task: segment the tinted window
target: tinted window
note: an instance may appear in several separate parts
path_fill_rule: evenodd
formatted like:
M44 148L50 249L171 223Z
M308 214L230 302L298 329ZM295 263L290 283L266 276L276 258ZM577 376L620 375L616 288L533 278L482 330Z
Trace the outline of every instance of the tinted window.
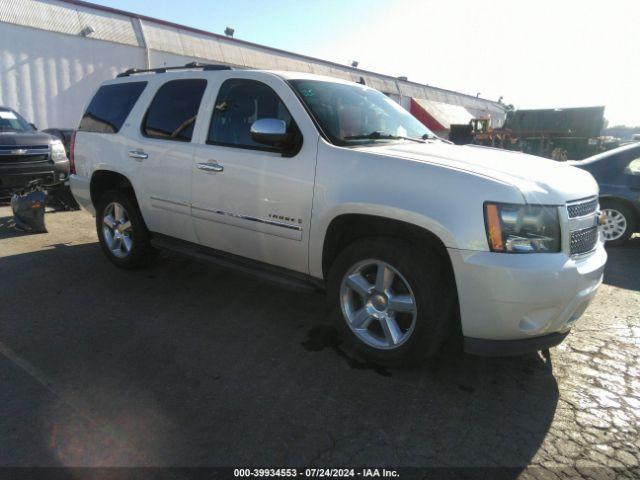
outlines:
M124 123L126 119L148 82L133 82L102 86L96 93L83 116L78 130L83 131L101 133L117 133Z
M201 79L172 80L164 84L157 92L146 114L142 129L143 133L149 137L187 142L191 140L197 114L206 85L206 80Z
M370 143L396 141L393 137L405 137L420 138L434 135L423 124L397 103L377 90L360 85L311 80L291 80L290 83L310 110L323 131L334 144L343 146Z
M234 79L225 81L220 89L212 117L208 137L208 143L264 150L274 150L274 149L252 140L250 134L250 126L257 120L263 118L274 118L283 120L287 125L287 131L291 132L298 129L290 114L276 93L268 86L258 81Z

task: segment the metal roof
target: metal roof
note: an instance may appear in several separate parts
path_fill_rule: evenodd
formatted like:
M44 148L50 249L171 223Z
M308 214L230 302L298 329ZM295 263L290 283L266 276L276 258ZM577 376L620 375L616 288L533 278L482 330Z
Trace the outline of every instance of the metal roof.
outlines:
M309 56L262 45L167 21L80 0L2 0L3 4L0 14L0 21L82 37L82 32L89 24L93 30L88 38L144 47L154 51L171 53L204 62L216 62L245 67L269 70L284 70L305 72L341 78L356 82L363 79L367 85L387 93L416 98L423 98L477 109L498 111L503 110L502 105L493 101L442 88L422 84Z

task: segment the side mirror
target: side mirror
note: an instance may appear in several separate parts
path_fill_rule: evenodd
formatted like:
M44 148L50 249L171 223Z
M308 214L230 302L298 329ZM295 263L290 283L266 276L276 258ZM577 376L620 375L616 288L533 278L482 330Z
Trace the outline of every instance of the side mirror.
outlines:
M29 124L33 129L37 131L38 130L35 124L33 123L29 123Z
M255 121L250 128L250 137L256 142L272 146L283 147L287 145L291 140L291 136L287 131L286 123L282 120L273 118L263 118Z

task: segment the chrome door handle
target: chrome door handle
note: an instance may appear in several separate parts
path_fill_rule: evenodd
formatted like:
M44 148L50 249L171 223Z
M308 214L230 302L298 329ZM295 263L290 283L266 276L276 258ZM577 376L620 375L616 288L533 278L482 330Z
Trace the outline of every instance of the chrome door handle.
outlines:
M148 157L148 153L147 155L144 151L138 150L131 150L127 153L129 157L137 160L141 160L149 158Z
M225 168L223 166L216 163L198 163L196 166L198 169L206 171L218 172L222 172Z

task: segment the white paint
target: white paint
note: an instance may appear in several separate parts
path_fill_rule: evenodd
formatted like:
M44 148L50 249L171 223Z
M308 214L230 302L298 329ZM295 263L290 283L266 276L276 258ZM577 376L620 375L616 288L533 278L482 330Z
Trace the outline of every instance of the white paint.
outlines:
M42 129L51 127L76 128L85 105L98 85L104 81L113 78L114 74L134 66L142 68L144 64L144 52L141 48L102 41L71 36L0 22L0 105L12 108Z

